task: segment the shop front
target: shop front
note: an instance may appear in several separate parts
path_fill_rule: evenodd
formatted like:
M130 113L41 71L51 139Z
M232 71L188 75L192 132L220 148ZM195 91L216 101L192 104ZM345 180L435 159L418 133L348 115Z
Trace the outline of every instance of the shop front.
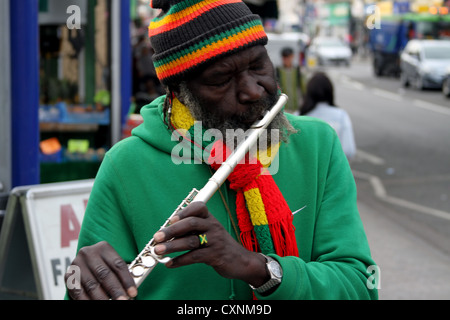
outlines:
M131 104L132 72L130 17L130 1L92 0L10 0L2 3L9 15L9 26L2 22L8 33L9 41L2 41L4 51L9 51L8 61L11 83L2 82L2 92L10 91L10 99L3 105L5 118L1 122L11 130L3 132L0 142L10 156L9 164L1 167L0 179L6 191L18 186L94 178L105 152L121 139L121 133Z
M64 291L63 272L74 255L78 236L78 230L93 181L105 153L121 139L132 101L132 9L137 0L1 0L0 5L0 29L2 33L0 40L0 65L2 72L0 85L0 299L62 299Z

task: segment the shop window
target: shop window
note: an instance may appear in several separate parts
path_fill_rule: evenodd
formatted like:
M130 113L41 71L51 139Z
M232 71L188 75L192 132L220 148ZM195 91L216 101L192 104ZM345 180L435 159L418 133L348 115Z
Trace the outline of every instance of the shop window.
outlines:
M105 153L111 146L111 76L111 59L110 50L111 46L110 21L111 0L39 0L40 50L40 103L39 111L40 129L40 157L41 183L94 178ZM79 10L72 12L67 9L73 5ZM79 19L78 24L73 24L73 19Z

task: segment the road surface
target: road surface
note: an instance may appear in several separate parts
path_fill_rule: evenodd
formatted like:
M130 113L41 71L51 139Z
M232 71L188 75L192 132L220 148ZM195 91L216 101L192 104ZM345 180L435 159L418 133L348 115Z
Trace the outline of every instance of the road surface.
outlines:
M331 77L335 87L335 99L338 106L348 111L353 123L358 151L356 158L351 163L358 189L358 204L374 258L380 269L381 287L379 291L380 299L450 299L450 100L445 98L439 91L418 91L402 88L396 78L376 78L368 61L355 61L350 68L340 67L329 67L325 69Z

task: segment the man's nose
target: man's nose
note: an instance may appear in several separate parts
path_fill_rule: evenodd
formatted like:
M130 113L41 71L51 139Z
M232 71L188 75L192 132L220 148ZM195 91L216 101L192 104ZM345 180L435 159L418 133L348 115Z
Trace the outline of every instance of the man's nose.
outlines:
M240 103L244 104L258 102L263 97L265 90L262 85L258 83L257 79L256 79L247 73L243 73L239 78L237 89L238 91L238 99Z

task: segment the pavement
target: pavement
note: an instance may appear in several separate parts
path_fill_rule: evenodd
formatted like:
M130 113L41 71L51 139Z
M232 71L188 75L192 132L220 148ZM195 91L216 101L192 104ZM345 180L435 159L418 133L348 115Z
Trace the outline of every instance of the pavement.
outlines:
M372 255L380 270L380 279L379 300L450 300L450 254L446 251L450 250L447 239L432 239L439 236L431 231L427 233L423 231L427 227L417 220L417 213L396 206L388 203L384 203L370 195L368 182L360 179L356 179L359 192L358 205L371 249ZM416 231L418 227L421 229L420 237Z

